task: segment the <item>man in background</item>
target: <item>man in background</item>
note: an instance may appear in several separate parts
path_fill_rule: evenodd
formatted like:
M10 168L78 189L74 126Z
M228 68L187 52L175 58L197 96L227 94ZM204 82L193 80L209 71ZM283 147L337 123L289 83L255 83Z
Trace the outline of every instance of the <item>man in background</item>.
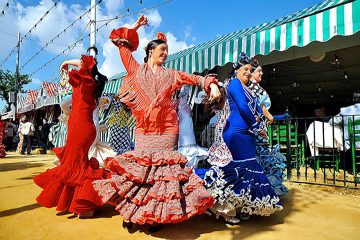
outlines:
M23 144L22 148L21 153L23 156L25 154L25 150L28 155L30 155L32 144L32 137L34 136L35 128L32 122L27 120L26 121L23 125L22 124L21 130L24 140L23 139Z

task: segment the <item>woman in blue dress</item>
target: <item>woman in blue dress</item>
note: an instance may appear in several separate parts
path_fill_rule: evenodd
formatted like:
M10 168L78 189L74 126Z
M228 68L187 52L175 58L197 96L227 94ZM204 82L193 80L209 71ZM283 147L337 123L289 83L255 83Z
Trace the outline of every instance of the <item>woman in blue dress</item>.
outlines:
M210 209L218 216L223 216L226 221L233 223L239 222L238 216L243 219L247 218L251 215L257 215L268 216L273 213L282 209L279 200L271 186L270 182L264 173L262 167L256 162L256 134L265 134L262 130L262 123L258 120L262 112L251 91L245 86L249 80L251 67L250 60L245 53L240 53L240 59L233 65L233 73L236 77L230 81L228 88L227 95L230 107L230 114L223 131L223 138L232 155L232 161L223 167L217 166L212 166L205 174L204 178L208 191L210 191L215 201L214 206Z
M286 158L283 154L280 153L280 146L277 144L271 147L268 141L268 138L257 134L256 139L256 144L257 160L263 169L265 174L269 178L271 185L278 196L283 196L289 191L283 183L285 176L284 171L286 166L285 162ZM248 82L247 86L253 93L257 99L259 105L264 114L264 115L261 119L265 125L270 124L274 121L274 118L278 118L281 116L273 116L269 111L271 106L271 102L270 98L265 89L260 86L262 79L263 72L261 67L256 59L252 57L251 61L252 69L252 73L249 81Z

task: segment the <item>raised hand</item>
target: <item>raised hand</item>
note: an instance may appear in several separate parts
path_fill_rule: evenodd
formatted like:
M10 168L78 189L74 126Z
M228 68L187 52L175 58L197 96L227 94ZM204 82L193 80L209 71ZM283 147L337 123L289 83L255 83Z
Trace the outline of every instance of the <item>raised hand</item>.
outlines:
M135 30L136 30L140 27L146 25L148 25L148 18L147 18L143 15L142 14L132 26L131 28Z
M68 72L68 64L65 60L61 65L59 70L61 74L63 71Z

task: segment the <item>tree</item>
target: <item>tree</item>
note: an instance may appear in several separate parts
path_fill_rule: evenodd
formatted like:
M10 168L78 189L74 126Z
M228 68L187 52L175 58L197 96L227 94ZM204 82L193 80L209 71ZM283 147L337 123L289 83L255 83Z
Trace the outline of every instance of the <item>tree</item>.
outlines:
M7 102L8 109L10 106L8 96L9 91L10 92L15 92L16 90L16 73L12 73L8 70L4 71L0 69L0 98ZM24 92L23 87L23 85L25 85L32 81L31 80L28 75L19 74L18 87L18 92Z

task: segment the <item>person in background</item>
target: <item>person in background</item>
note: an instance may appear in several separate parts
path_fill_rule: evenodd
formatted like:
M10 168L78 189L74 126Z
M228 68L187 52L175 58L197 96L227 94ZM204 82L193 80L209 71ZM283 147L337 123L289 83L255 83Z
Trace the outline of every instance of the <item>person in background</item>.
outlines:
M29 155L31 154L32 140L33 137L35 132L35 128L32 122L27 120L25 120L26 122L22 125L21 129L21 133L23 136L23 143L22 147L21 154L24 155L26 150L27 155Z
M39 136L41 144L43 147L43 152L45 155L48 148L48 137L50 130L51 125L48 122L47 118L44 118L43 121L43 125L41 127Z
M2 158L6 156L5 147L5 145L3 143L4 140L6 135L6 125L5 121L2 120L0 115L0 158Z
M353 95L353 102L354 104L347 107L344 107L340 109L340 113L335 116L329 121L330 125L339 126L341 126L343 130L344 134L345 142L345 148L346 150L350 149L350 145L348 127L348 123L349 119L355 120L359 120L360 118L360 92L354 92ZM360 148L360 142L356 142L356 148Z
M277 196L282 196L289 191L283 183L285 176L284 172L286 166L285 162L286 158L283 154L280 153L280 146L278 145L272 146L271 147L267 136L265 137L260 134L256 136L256 152L257 154L256 159L263 169L267 177L268 177L275 192ZM252 92L254 94L259 105L264 114L265 117L260 118L266 128L269 126L268 124L272 124L275 118L269 111L271 105L271 101L269 96L265 90L260 85L263 75L262 68L258 62L256 58L251 58L251 62L252 70L251 76L247 86Z
M4 143L7 151L12 150L13 150L14 140L16 132L16 125L11 122L11 120L7 121L9 122L6 122L6 137Z
M20 119L19 123L18 134L17 133L19 141L18 143L17 150L17 152L20 154L22 152L22 148L24 139L23 133L22 135L21 131L26 121L26 115L23 115Z
M194 132L191 108L187 102L190 88L191 86L187 85L183 86L179 94L179 104L178 108L179 128L178 151L187 158L188 161L186 165L191 168L196 169L200 160L204 160L209 157L208 150L197 145Z

